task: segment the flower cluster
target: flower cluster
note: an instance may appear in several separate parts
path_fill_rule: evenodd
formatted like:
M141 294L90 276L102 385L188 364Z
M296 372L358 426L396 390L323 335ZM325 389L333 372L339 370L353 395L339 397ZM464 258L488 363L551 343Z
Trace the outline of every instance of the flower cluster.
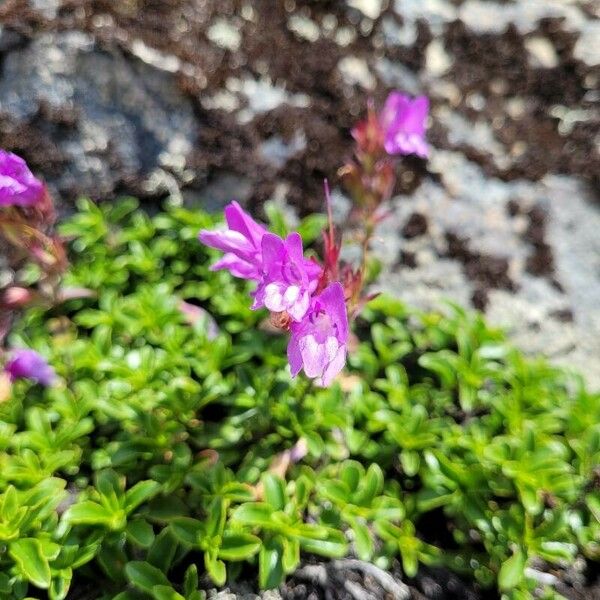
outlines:
M342 369L346 360L349 327L344 289L340 282L330 281L325 269L314 260L304 257L301 235L295 232L291 233L284 239L268 231L252 219L235 201L224 209L228 230L212 231L204 230L199 233L199 240L204 244L225 252L224 257L211 266L212 270L227 269L235 276L258 282L253 295L252 309L266 307L273 315L272 321L281 328L289 331L288 357L293 377L302 370L319 385L328 386Z

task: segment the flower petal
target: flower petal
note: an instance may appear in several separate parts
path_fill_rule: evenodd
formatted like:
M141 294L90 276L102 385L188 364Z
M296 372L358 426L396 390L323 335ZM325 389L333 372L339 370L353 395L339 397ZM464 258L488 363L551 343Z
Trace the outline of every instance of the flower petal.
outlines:
M338 331L338 340L342 343L346 343L349 329L348 324L348 319L343 287L339 282L333 282L325 288L318 298L319 303L321 304L329 317L336 326Z
M345 364L347 351L346 345L338 346L338 350L326 367L321 378L320 385L323 387L328 387L334 379L343 368Z
M254 265L244 260L239 258L234 253L227 253L210 267L210 271L214 271L224 269L228 270L236 277L254 280L260 279L260 274Z
M238 202L233 201L224 209L225 218L229 228L240 233L251 242L257 248L259 247L262 237L268 230L259 224L246 212L242 209Z
M292 334L288 343L287 351L288 361L290 365L290 369L292 377L294 377L301 371L303 364L302 354L301 353L299 343L299 337L293 333Z

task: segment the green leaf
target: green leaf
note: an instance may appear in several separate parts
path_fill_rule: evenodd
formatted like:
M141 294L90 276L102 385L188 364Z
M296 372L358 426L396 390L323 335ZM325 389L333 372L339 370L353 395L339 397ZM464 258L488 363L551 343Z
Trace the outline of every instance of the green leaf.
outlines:
M115 471L108 469L98 473L96 477L96 486L100 494L106 498L110 502L110 506L115 510L119 508L119 501L123 488L123 478L118 476Z
M113 544L106 543L101 546L99 551L97 554L97 561L111 580L119 584L124 584L125 582L124 567L127 562L127 557L122 548Z
M157 585L152 588L152 595L155 600L185 600L184 596L175 591L172 587L168 586L161 585Z
M84 501L73 505L65 512L64 519L72 524L104 525L112 528L116 528L120 525L124 526L126 521L123 512L119 510L115 513L113 513L103 506L92 501Z
M321 234L327 223L327 218L324 214L314 213L302 219L296 230L301 236L305 245L305 247L313 242Z
M502 564L498 576L498 584L500 589L504 591L509 591L517 587L524 577L524 572L526 561L526 556L521 548L517 548L512 556Z
M127 591L121 592L114 596L111 600L145 600L139 592L132 590L125 590Z
M331 480L326 480L319 482L319 490L326 498L339 505L343 506L351 501L350 495L350 491L347 485L343 481Z
M303 536L298 536L301 547L308 552L331 558L342 558L348 553L348 544L342 532L334 529L326 529L326 536L320 536L320 539Z
M261 545L261 540L257 537L248 533L238 532L232 532L226 531L223 536L221 546L218 553L219 558L231 561L239 561L247 559L257 553Z
M280 540L272 538L266 541L260 549L259 558L259 585L261 589L273 589L279 586L283 581L285 574L282 562L283 549Z
M274 510L283 510L285 507L285 485L282 479L270 473L266 473L262 478L262 482L264 487L265 500Z
M272 516L274 511L272 507L269 504L257 502L245 503L236 508L232 515L232 519L241 523L253 526L257 526L267 528L272 528L273 524Z
M130 561L125 566L125 573L129 582L140 590L150 594L155 586L169 586L169 583L162 571L151 565L147 562L141 561Z
M51 581L51 573L48 561L43 552L42 546L39 540L32 538L22 538L11 543L9 547L9 554L15 561L20 572L25 578L36 586L43 589L48 589Z
M360 485L358 497L361 503L369 503L378 495L383 491L384 485L384 476L381 468L377 463L372 463L367 470L366 476Z
M190 597L193 593L197 591L199 582L198 577L198 570L196 564L190 564L185 573L184 580L184 593L186 598Z
M63 600L66 598L69 591L72 579L72 569L68 568L69 569L64 569L55 574L52 579L49 591L49 596L50 600Z
M205 566L208 573L213 582L218 586L222 586L225 584L227 576L226 568L224 562L211 555L206 551L204 555L205 561Z
M201 540L205 535L205 526L201 521L188 517L178 517L170 521L170 528L174 536L180 541L193 547L200 547Z
M217 497L212 501L208 511L208 516L205 527L207 537L214 537L222 534L225 525L226 517L226 502L223 498Z
M136 508L157 494L160 489L160 484L154 481L146 480L147 481L142 481L136 484L125 493L125 503L124 508L128 515L130 513Z
M282 565L285 572L290 573L294 572L300 563L300 545L299 541L295 539L286 538L281 540L283 545Z
M274 201L268 201L264 203L263 207L268 219L271 231L281 237L285 237L287 235L288 229L284 212Z
M352 521L351 526L354 533L354 547L359 558L364 561L370 561L374 550L373 539L368 527L357 519Z
M403 570L407 577L415 577L418 571L418 558L417 553L415 549L411 547L400 547L401 558Z
M10 594L12 589L12 585L9 576L4 573L0 573L0 594Z
M19 507L18 495L15 486L9 485L3 495L2 504L0 515L3 521L10 522L15 518Z
M404 450L400 455L401 464L403 469L407 476L411 477L415 476L418 472L420 467L420 456L416 451Z
M361 464L355 461L344 461L340 474L340 478L351 492L354 492L357 488L361 480L364 476L364 469Z
M148 551L147 560L148 562L162 571L167 573L170 568L178 548L178 541L172 533L171 528L164 528L156 537L154 542Z
M153 542L155 537L153 529L149 523L143 519L136 519L129 522L126 528L126 532L129 539L134 543L143 548L149 548Z

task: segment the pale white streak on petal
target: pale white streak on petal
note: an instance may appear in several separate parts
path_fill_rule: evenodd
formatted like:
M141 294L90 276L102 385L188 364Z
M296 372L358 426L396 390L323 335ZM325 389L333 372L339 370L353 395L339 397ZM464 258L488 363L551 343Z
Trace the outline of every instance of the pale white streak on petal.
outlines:
M288 312L293 319L298 322L302 320L306 314L309 308L310 304L310 296L308 292L304 292L288 309Z
M333 380L344 367L346 360L346 346L340 346L337 352L331 361L324 370L323 375L321 379L321 383L323 387L329 386Z
M325 345L319 344L313 335L307 335L302 338L299 343L303 361L305 374L309 377L313 378L321 375L328 361L325 352Z
M297 301L301 291L300 287L296 285L290 285L285 291L283 297L285 303L289 306L293 305Z
M270 283L265 286L264 291L264 305L270 310L274 312L281 312L286 310L287 306L284 299L283 290L283 286L278 283Z

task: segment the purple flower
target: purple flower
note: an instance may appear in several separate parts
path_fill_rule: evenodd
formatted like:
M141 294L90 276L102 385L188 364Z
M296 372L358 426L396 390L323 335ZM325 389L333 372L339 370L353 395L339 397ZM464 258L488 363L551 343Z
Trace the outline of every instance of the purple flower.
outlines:
M225 252L224 257L211 266L211 270L228 269L234 276L246 279L260 280L262 276L262 258L261 241L267 230L252 219L235 200L225 208L225 216L229 230L202 230L199 234L199 240L206 245Z
M427 97L421 96L411 99L407 96L399 92L390 92L380 116L380 122L385 134L384 144L386 152L391 155L400 154L404 155L415 154L423 158L428 156L429 150L425 138L425 129L429 108L429 101Z
M0 149L0 206L10 206L14 205L23 206L31 206L36 204L42 199L44 191L44 186L40 180L36 179L27 166L26 162L16 155Z
M5 370L9 375L12 381L19 379L29 379L45 386L50 386L54 381L56 376L54 370L40 354L33 350L29 349L20 349L14 351L10 359L5 366Z
M297 232L289 233L285 241L273 233L266 233L262 240L263 277L254 295L255 299L252 309L256 309L265 306L271 311L276 312L286 311L294 321L301 321L309 308L311 295L316 289L322 270L320 266L314 262L303 257L302 238Z
M292 376L295 377L303 367L306 375L311 378L316 378L316 383L324 387L329 385L345 364L349 331L348 326L348 320L343 287L339 282L333 282L313 299L308 312L300 323L291 323L291 336L288 346L288 357Z
M201 307L194 305L182 300L178 306L189 324L194 325L200 321L204 326L207 340L214 340L219 335L220 331L216 321L208 311Z

